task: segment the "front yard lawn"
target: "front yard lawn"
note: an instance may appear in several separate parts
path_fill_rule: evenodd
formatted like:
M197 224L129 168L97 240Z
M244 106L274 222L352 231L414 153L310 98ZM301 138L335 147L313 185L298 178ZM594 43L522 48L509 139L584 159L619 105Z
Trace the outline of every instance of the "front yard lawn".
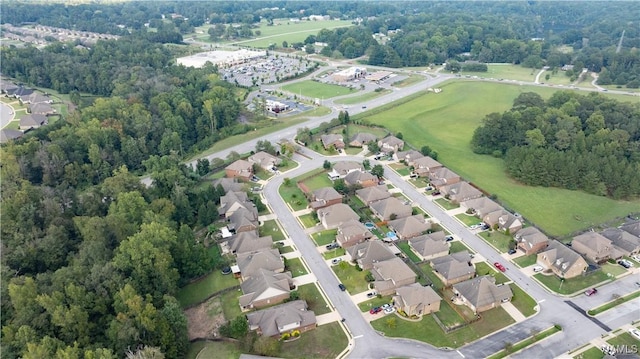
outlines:
M626 332L623 332L617 336L607 341L607 343L608 343L614 346L626 345L628 349L629 348L636 347L640 346L640 340L638 340L629 333L625 331Z
M598 348L596 347L591 347L591 348L573 357L575 359L602 359L604 356L603 352Z
M392 303L392 297L390 296L385 296L378 298L378 297L362 302L358 304L359 309L363 312L368 312L371 308L376 307L384 305L382 304Z
M337 233L337 229L329 229L331 230L327 230L317 233L313 233L312 237L315 242L317 246L324 246L330 243L331 243L335 242Z
M468 215L464 213L459 214L454 216L461 221L464 224L469 227L470 226L476 224L480 222L480 219L477 217L472 215Z
M486 231L480 233L480 237L482 237L485 241L489 243L499 250L500 252L504 253L508 252L509 248L509 244L512 239L512 237L501 232L497 231Z
M292 277L296 277L304 275L308 273L306 269L302 263L300 258L293 258L291 259L287 259L286 262L286 270L290 271L292 273Z
M562 281L555 275L544 275L540 273L533 276L551 290L560 294L569 294L578 293L606 280L611 280L604 271L600 270L592 274L585 276L580 276Z
M346 250L344 248L340 247L327 251L322 254L325 259L331 259L342 256L346 254Z
M344 284L351 295L362 292L368 289L368 283L365 278L365 271L358 271L355 266L351 265L344 261L339 264L335 266L332 266L332 269L339 279L342 284Z
M428 186L429 186L429 182L428 178L420 177L419 178L413 179L412 178L409 182L413 184L415 187L420 188L424 188Z
M460 252L465 250L469 252L470 253L475 253L461 241L454 241L450 242L450 253L455 253Z
M275 219L271 220L268 220L264 222L262 226L259 227L259 234L261 237L268 236L272 236L272 240L275 242L280 241L285 239L284 235L280 229Z
M440 206L446 210L448 210L455 209L459 207L459 204L455 204L444 198L440 198L433 201L435 202L440 205Z
M504 274L493 269L490 265L485 262L480 262L475 264L477 276L489 275L492 276L496 279L496 284L507 283L509 280Z
M308 203L306 198L304 194L297 186L292 180L288 185L284 184L279 187L279 193L285 202L289 204L294 211L301 210L307 208Z
M183 307L187 307L199 303L203 301L212 294L221 290L241 284L232 275L223 275L220 270L216 269L214 271L197 281L186 285L178 290L176 298Z
M279 251L281 255L282 254L293 252L294 250L292 246L288 246L284 247L279 247Z
M607 263L606 263L601 266L603 271L610 274L615 277L624 273L628 270L616 263L617 264Z
M281 350L278 356L285 358L336 358L346 347L348 343L348 339L337 321L326 325L319 326L314 330L301 334L300 339L286 343L282 343Z
M537 255L535 254L530 254L532 255L521 256L513 260L519 267L523 268L536 264L537 259Z
M297 287L297 291L299 295L300 299L306 300L308 305L309 309L313 311L316 315L320 315L328 313L331 311L326 302L320 293L315 283L311 283L303 285Z
M298 217L300 221L306 229L307 228L311 228L318 224L318 222L316 222L314 214L310 213Z
M374 329L384 332L387 336L413 339L425 342L437 347L444 347L457 348L476 340L505 327L515 322L508 313L500 307L482 313L482 319L469 325L448 334L445 334L434 320L432 315L425 316L420 322L413 322L405 321L399 318L394 321L389 316L370 322Z
M516 284L512 283L510 286L513 293L513 297L511 302L526 318L536 313L534 308L537 304L537 302Z
M397 242L397 245L401 251L409 257L409 259L415 263L421 262L421 259L412 251L408 242L406 241L401 241Z

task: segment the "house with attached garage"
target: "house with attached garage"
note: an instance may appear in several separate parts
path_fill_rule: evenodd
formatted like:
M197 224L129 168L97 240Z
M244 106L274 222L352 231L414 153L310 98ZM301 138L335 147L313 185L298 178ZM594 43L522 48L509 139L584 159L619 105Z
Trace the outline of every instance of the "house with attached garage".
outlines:
M546 249L549 243L549 238L543 233L535 227L528 227L522 229L515 234L514 238L517 242L517 247L521 250L527 255L536 254Z
M336 162L333 166L332 171L328 173L329 179L334 180L340 178L344 178L350 173L354 171L362 171L365 169L361 163L354 161L342 161Z
M387 221L393 218L395 219L400 218L407 217L412 215L412 207L403 203L398 199L394 197L389 197L389 198L374 202L370 204L370 208L375 216L379 218L383 221Z
M32 129L36 129L40 127L48 124L48 119L45 115L39 114L31 114L24 116L20 119L19 128L22 131L27 131Z
M383 296L395 293L396 289L400 287L415 283L417 275L412 269L399 258L396 257L391 259L379 262L372 263L371 273L375 279L373 283L374 287L379 294Z
M239 303L242 310L247 310L255 308L259 308L280 303L289 298L291 290L295 288L292 277L290 272L277 273L266 269L259 269L255 275L240 284L243 295L239 297Z
M326 134L321 136L321 140L323 147L327 150L333 147L336 149L343 149L345 146L344 140L342 135L338 134Z
M421 260L429 260L440 257L446 256L449 252L449 245L446 241L444 231L439 231L433 233L422 235L409 239L408 244Z
M464 181L460 181L460 182L440 187L441 193L451 202L455 204L466 201L478 198L483 196L482 192L468 183Z
M242 232L235 235L227 241L226 246L229 252L236 255L246 253L258 251L265 249L270 249L273 245L273 241L271 236L259 237L257 231L249 231L245 232Z
M638 220L634 221L628 222L621 226L619 227L623 230L627 232L632 234L637 237L640 237L640 220Z
M256 209L248 209L244 207L241 207L234 211L232 215L226 218L228 223L227 227L231 232L235 233L239 233L249 231L254 231L258 229L258 214Z
M623 254L616 250L609 239L596 232L587 232L580 235L573 237L571 244L572 249L583 256L590 261L596 263L603 263L610 259L617 259L623 256Z
M431 222L425 218L423 214L411 215L413 216L404 217L393 220L388 221L388 227L395 232L398 238L402 240L412 238L420 235L425 232L431 228Z
M342 203L343 195L338 192L332 187L323 187L312 192L310 198L310 202L309 206L315 210L326 207L336 204Z
M239 182L236 178L229 178L223 177L225 178L220 178L213 181L212 184L213 187L216 188L219 186L222 187L223 191L226 193L231 191L236 192L244 191L243 190L244 184Z
M522 227L522 222L520 219L504 209L500 209L486 215L482 218L483 222L493 228L496 226L498 230L513 234L519 231Z
M224 218L230 217L234 212L240 208L244 208L257 214L257 210L255 204L249 200L246 192L236 192L230 191L220 198L220 205L218 209L219 215Z
M435 170L443 167L443 165L429 156L424 156L414 160L412 165L414 168L414 173L421 177L428 177L429 173L435 171Z
M252 155L248 158L248 162L255 164L267 171L273 171L277 170L277 167L282 163L281 159L266 152L261 151Z
M237 178L244 181L248 181L252 178L253 174L253 167L251 163L247 161L243 160L237 160L225 168L225 173L226 177L231 178Z
M341 203L322 208L317 211L318 219L325 229L331 229L338 228L342 224L347 222L351 220L358 220L360 219L359 215L355 212L348 205Z
M435 274L440 278L445 286L450 286L456 283L475 277L476 273L475 268L471 261L471 255L467 250L440 257L431 259L430 264L433 269Z
M412 166L415 160L423 157L425 156L421 153L415 150L409 150L407 151L402 151L394 153L393 157L395 161L405 161L407 165Z
M20 138L25 134L21 131L10 129L3 129L1 130L0 131L0 143L6 143L12 140Z
M384 185L380 185L376 186L368 187L356 190L356 195L364 204L368 206L375 202L386 199L391 197L391 193L387 190L389 189Z
M37 104L32 104L28 106L28 112L33 114L48 115L52 115L56 113L55 109L49 104L47 103L35 103Z
M638 254L640 251L640 238L628 232L618 228L608 228L601 232L601 235L610 240L615 249L627 256Z
M368 144L369 143L375 142L377 141L377 137L375 135L368 133L361 132L354 135L351 139L349 143L349 146L354 147L363 147L363 146Z
M302 300L297 300L246 314L250 330L255 330L259 335L269 337L277 337L287 333L297 330L303 333L313 329L317 326L316 316L314 312L308 309L306 301Z
M365 225L358 221L353 219L348 221L341 224L338 228L336 238L336 242L343 248L347 248L357 244L374 238L374 236L371 232Z
M560 278L568 279L576 277L584 273L588 267L586 260L579 254L570 248L558 241L552 240L543 252L538 253L537 258L537 263L553 271Z
M378 178L374 175L368 172L358 171L352 171L344 177L345 184L349 186L359 186L364 188L369 187L378 186Z
M394 136L388 136L378 141L378 145L381 151L387 153L402 151L405 145L404 141Z
M472 310L476 313L478 313L498 307L503 303L510 301L513 296L513 293L509 285L496 285L494 276L482 276L462 282L453 285L453 291L457 298L456 299L460 300Z
M391 259L396 257L388 245L378 240L371 240L353 246L347 249L347 253L351 261L355 262L364 270L368 270L372 268L373 264L379 262Z
M427 315L439 311L441 299L431 286L423 286L418 283L414 283L396 289L396 294L393 298L394 305L398 310L404 312L408 317Z
M459 175L445 167L441 167L436 169L428 174L429 180L431 185L439 189L444 186L453 184L458 183L461 179Z
M470 211L479 218L482 218L488 214L503 208L500 205L490 199L486 197L480 197L478 198L464 201L460 202L460 207L466 211Z
M245 281L258 275L263 268L278 273L284 272L285 267L282 257L277 249L263 249L258 251L239 254L237 257L237 265L239 269L242 280Z

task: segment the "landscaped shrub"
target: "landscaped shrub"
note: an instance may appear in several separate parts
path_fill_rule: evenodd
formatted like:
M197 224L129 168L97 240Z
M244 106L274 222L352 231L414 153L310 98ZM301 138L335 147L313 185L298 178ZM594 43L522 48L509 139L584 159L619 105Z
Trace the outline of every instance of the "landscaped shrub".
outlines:
M291 332L291 336L295 337L299 337L301 333L300 332L299 330L294 330Z
M289 339L291 335L288 333L283 333L281 336L281 340L287 340Z

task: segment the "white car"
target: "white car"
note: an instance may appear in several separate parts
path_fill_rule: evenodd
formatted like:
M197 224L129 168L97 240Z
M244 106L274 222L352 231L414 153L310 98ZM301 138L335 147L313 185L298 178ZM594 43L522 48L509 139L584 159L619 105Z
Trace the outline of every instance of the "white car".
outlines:
M391 304L385 303L387 304L384 304L380 307L385 310L391 308L392 308Z
M541 266L536 266L533 268L533 272L537 273L542 271L545 269Z
M640 255L634 255L630 257L636 261L640 262Z
M331 261L332 265L334 265L339 264L342 260L342 258L335 258Z
M640 340L640 330L639 330L635 328L632 328L628 330L630 334L634 336L635 337Z
M384 313L387 314L391 314L395 312L395 308L394 307L391 307L384 309Z

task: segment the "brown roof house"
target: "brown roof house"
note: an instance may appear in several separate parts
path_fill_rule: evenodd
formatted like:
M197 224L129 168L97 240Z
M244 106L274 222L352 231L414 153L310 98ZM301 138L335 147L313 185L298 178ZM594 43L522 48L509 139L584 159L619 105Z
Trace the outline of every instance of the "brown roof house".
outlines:
M492 212L502 209L500 205L490 199L486 197L480 197L478 198L460 202L460 207L466 210L464 211L471 210L477 217L482 218Z
M429 156L423 156L425 157L418 158L413 161L414 171L418 176L423 177L428 177L429 173L443 167L443 165Z
M31 104L42 103L46 103L50 104L54 101L51 98L45 95L35 92L34 92L22 99L25 103Z
M261 151L256 153L248 158L248 162L253 163L251 164L256 164L265 170L270 171L275 171L280 164L283 163L281 159L266 152Z
M309 206L315 210L333 205L335 204L342 203L343 196L332 187L323 187L312 192L310 199L311 201Z
M339 134L326 134L321 136L321 141L325 149L329 149L329 148L333 147L336 149L341 149L345 147L345 142L344 144L343 136Z
M535 227L528 227L518 231L514 237L517 242L517 247L521 250L527 255L536 254L545 249L546 249L549 243L549 238L543 233Z
M338 178L345 178L350 172L357 171L362 171L365 169L361 163L353 161L342 161L336 162L333 166L332 171L327 174L332 181Z
M408 244L421 260L428 260L439 257L446 256L449 252L449 246L445 239L445 233L441 231L430 233L431 234L422 235L409 239Z
M453 203L458 204L465 201L478 198L483 196L482 192L474 187L468 183L464 181L460 181L460 182L440 187L441 193Z
M441 167L436 169L428 174L429 180L431 184L439 189L443 186L453 184L459 182L461 179L459 175L445 167Z
M374 175L368 172L358 171L352 171L344 177L345 184L349 186L374 187L378 185L378 178Z
M621 254L615 253L611 240L610 240L596 232L587 232L580 235L573 237L571 244L572 249L594 263L601 263L613 258L617 258L622 256Z
M486 215L482 218L483 222L492 227L493 228L496 224L499 230L513 234L519 231L522 227L522 223L520 219L504 209L500 209L490 213Z
M422 214L418 214L410 216L399 218L388 222L388 227L394 231L399 239L408 239L416 237L425 232L431 228L431 222L425 218Z
M258 214L256 208L249 209L242 207L234 211L232 215L227 218L228 223L227 227L231 232L238 233L249 231L254 231L258 229Z
M10 129L4 129L0 130L0 143L6 143L12 140L19 138L21 138L24 134L22 131Z
M415 150L410 150L406 151L402 151L394 153L393 158L397 161L405 161L407 165L412 166L413 166L415 160L416 160L425 156L421 153Z
M238 192L230 191L220 198L220 205L218 209L219 215L226 218L231 216L236 210L240 208L244 208L250 210L250 211L257 210L255 204L249 200L246 192Z
M580 275L586 271L588 264L582 256L568 247L558 241L552 240L544 252L538 253L537 258L537 262L547 268L551 269L558 277L567 279L575 277Z
M640 238L630 233L625 231L618 228L608 228L601 232L601 235L609 239L612 243L615 249L627 256L634 254L640 253Z
M286 333L290 333L294 330L298 330L302 333L314 329L317 325L315 313L309 309L305 300L297 300L279 305L270 308L248 313L247 318L250 330L256 330L259 335L269 337L277 337Z
M361 132L354 135L351 139L349 143L349 146L354 147L362 147L367 144L373 142L377 141L377 137L375 135L368 133Z
M253 175L253 168L251 163L247 161L243 160L237 160L225 168L226 177L231 178L238 178L245 181L249 181Z
M640 221L632 221L621 226L620 228L625 231L634 235L638 237L640 237Z
M29 105L28 108L29 113L36 114L47 115L51 115L56 113L55 109L48 103L42 102L41 103L37 103Z
M404 147L404 141L394 136L388 136L378 141L378 146L380 147L381 151L386 153L402 151Z
M259 269L255 275L240 284L243 294L239 299L240 307L244 310L263 307L279 303L289 298L291 290L294 288L291 272L278 273L265 269Z
M387 190L389 189L384 185L377 185L379 186L374 186L360 189L356 191L356 196L363 201L364 205L369 205L374 202L382 200L391 197L391 193Z
M27 131L33 129L35 129L48 124L48 120L46 116L41 114L28 114L30 115L23 116L20 120L19 129L23 131Z
M502 303L510 301L513 296L513 294L509 285L496 285L494 276L481 276L453 285L453 291L457 298L470 308L476 313L479 313L494 308L499 307Z
M378 240L373 240L365 242L353 246L346 249L351 261L356 262L363 270L367 270L371 269L374 263L396 258L395 254L390 250L388 245Z
M469 252L467 250L440 257L431 259L430 263L435 273L443 282L446 287L474 277L476 273L475 268L471 262L471 257Z
M379 262L372 263L371 273L375 279L373 283L374 287L379 294L383 296L395 293L396 289L400 287L415 283L417 274L412 269L399 258L396 257L391 259Z
M414 283L396 289L396 294L393 299L395 306L398 310L403 312L408 316L420 316L430 314L439 311L441 299L431 286L423 286L418 283Z
M336 237L336 242L343 248L347 248L370 239L375 236L369 231L365 225L358 221L353 219L343 223L338 227L338 231Z
M246 232L242 232L237 234L228 240L226 244L230 253L238 255L240 254L258 251L272 248L273 244L273 240L271 236L259 237L257 231L248 231Z
M239 268L243 282L252 277L259 275L261 269L266 269L278 273L284 272L285 266L282 257L277 249L265 249L257 251L239 254L237 257L237 265Z
M244 185L242 183L238 182L236 178L229 178L223 177L225 178L221 178L214 180L212 183L212 185L215 189L218 185L222 187L225 193L232 191L237 192L243 191L243 189Z
M412 215L412 207L403 203L398 199L394 197L389 197L389 198L374 202L369 205L374 215L384 221L390 220L393 216L394 219L406 217Z
M317 211L318 218L325 229L331 229L338 228L342 224L350 220L359 220L360 218L358 214L353 211L348 205L341 203L322 208Z

